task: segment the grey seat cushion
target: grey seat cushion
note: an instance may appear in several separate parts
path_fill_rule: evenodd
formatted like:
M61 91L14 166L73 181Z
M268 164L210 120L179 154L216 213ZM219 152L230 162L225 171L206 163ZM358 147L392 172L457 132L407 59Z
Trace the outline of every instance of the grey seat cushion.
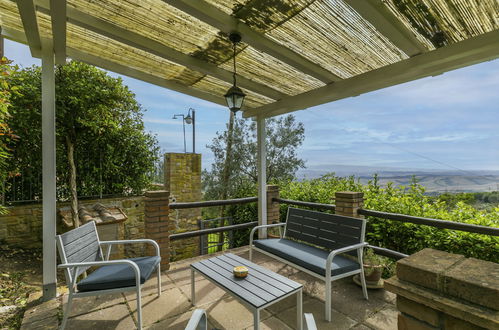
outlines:
M293 263L323 276L325 276L326 270L325 270L327 255L328 257L329 252L306 244L286 239L265 239L263 240L256 240L253 242L256 247L280 257ZM352 260L339 255L333 258L331 275L334 276L360 269L359 264L353 260Z
M125 264L118 264L116 265L107 265L98 268L84 279L77 284L78 291L92 291L134 286L136 285L135 274L134 270L129 266ZM145 257L126 259L136 263L140 270L140 283L142 284L150 277L157 266L161 262L161 257L157 256L153 256L149 257Z

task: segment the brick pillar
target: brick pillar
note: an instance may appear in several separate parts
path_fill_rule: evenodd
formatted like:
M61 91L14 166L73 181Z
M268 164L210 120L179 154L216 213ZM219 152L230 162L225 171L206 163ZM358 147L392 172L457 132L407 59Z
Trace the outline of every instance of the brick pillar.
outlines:
M161 265L162 270L166 270L169 269L170 252L170 241L169 237L171 228L169 217L169 191L159 190L161 191L149 191L145 193L145 228L146 238L155 240L160 245ZM147 249L148 255L154 255L154 248L148 244Z
M276 223L280 221L280 203L278 202L272 202L273 198L279 198L279 186L277 185L267 185L267 223L269 224Z
M341 191L335 193L335 213L339 215L354 217L359 218L363 218L363 216L357 213L358 209L363 207L364 198L362 192L357 192Z

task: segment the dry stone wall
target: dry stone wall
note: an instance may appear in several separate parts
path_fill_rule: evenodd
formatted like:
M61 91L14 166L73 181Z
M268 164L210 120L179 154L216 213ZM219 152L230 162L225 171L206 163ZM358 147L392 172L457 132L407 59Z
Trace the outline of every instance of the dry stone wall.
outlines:
M42 248L42 203L36 203L34 204L29 204L7 207L7 213L0 216L0 241L13 246L17 246L27 248ZM104 199L86 200L81 201L80 204L89 206L100 203L108 207L118 207L122 209L128 218L118 230L119 238L128 239L137 239L145 237L144 220L144 196L138 196L136 197L121 197ZM125 248L125 255L132 256L143 255L144 251L144 247L140 245L127 245ZM69 230L58 222L58 232ZM69 206L69 203L62 202L58 204L58 208Z

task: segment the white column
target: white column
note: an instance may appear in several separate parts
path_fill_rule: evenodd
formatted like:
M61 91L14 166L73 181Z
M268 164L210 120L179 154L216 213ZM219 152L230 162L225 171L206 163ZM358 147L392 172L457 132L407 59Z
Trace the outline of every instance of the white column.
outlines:
M42 44L42 159L43 163L42 167L43 189L43 295L45 301L56 297L56 245L55 241L56 229L56 147L55 124L55 82L54 59L53 47L52 42L44 41Z
M257 117L257 159L258 181L258 221L259 225L267 225L267 207L266 176L266 133L265 118L261 117ZM259 232L259 238L267 238L267 230L262 228Z

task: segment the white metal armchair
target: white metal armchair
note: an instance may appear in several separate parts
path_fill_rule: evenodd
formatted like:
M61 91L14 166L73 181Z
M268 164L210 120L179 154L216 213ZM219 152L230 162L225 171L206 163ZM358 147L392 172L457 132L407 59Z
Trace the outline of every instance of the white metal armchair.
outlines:
M148 239L112 241L100 241L93 221L56 237L61 263L58 267L64 269L69 292L68 300L62 323L61 329L65 328L72 304L73 298L107 294L130 291L136 291L137 297L137 311L138 329L142 328L141 293L141 287L151 276L155 269L157 274L158 297L161 293L160 261L161 261L159 246L155 241ZM131 244L134 243L146 243L155 246L156 256L116 260L109 260L110 253L113 245L122 244ZM78 281L79 276L91 267L99 267L85 278ZM107 248L105 258L102 251L105 246Z

